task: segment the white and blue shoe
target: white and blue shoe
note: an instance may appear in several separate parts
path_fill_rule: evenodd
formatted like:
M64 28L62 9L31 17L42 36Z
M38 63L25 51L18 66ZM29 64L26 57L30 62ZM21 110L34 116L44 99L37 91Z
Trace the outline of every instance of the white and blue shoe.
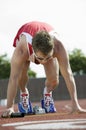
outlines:
M52 113L56 112L56 108L55 108L53 99L51 95L52 94L44 94L44 99L41 100L41 105L44 110L45 108L46 113Z
M27 88L25 93L21 93L20 96L20 102L18 104L18 108L20 113L22 113L29 114L33 112L32 106L30 101L29 98L29 94Z

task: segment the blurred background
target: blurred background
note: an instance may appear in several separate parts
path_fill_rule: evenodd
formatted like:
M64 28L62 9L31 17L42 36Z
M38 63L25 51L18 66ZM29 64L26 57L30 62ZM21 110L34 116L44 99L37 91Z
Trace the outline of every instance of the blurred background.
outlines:
M21 25L27 23L27 22L36 20L39 21L47 22L53 26L56 29L59 36L66 48L69 52L76 48L80 49L85 55L86 53L86 46L85 48L86 40L86 0L34 0L0 0L0 55L2 55L6 53L9 60L10 60L14 49L14 47L12 46L14 38L17 32ZM33 63L31 63L31 69L37 73L36 77L45 77L44 71L42 66L40 65L36 65Z

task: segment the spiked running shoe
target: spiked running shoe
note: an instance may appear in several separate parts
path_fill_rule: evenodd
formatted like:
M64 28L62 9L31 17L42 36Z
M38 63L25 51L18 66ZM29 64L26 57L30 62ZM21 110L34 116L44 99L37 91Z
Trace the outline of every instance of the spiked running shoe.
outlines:
M52 113L56 112L56 107L55 109L53 98L52 98L51 94L44 94L44 99L41 100L41 104L42 108L44 108L46 112L47 113Z
M21 93L20 96L20 103L19 101L18 106L19 112L24 113L26 114L31 113L33 112L31 103L29 99L29 95L27 90L26 93Z

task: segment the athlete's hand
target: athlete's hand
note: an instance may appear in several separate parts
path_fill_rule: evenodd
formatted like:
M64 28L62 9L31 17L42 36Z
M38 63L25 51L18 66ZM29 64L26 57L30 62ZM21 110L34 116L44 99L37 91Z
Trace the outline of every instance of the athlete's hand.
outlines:
M69 114L76 113L86 113L86 109L81 108L80 106L76 107L72 107L67 105L66 108L68 109L69 113Z
M73 109L72 109L71 113L76 113L74 112L79 113L86 113L86 109L84 109L80 107L79 108Z
M1 116L2 118L6 118L10 117L13 112L14 114L14 109L13 108L9 108L7 109L3 112Z

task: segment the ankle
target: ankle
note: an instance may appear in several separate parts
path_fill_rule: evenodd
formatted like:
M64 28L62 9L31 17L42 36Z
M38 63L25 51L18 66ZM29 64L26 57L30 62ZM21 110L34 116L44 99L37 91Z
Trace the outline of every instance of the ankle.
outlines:
M24 91L20 91L22 96L23 93L24 94L29 94L28 89L26 87Z
M48 94L52 95L52 91L50 92L47 91L47 87L45 87L44 90L44 95L47 94Z

